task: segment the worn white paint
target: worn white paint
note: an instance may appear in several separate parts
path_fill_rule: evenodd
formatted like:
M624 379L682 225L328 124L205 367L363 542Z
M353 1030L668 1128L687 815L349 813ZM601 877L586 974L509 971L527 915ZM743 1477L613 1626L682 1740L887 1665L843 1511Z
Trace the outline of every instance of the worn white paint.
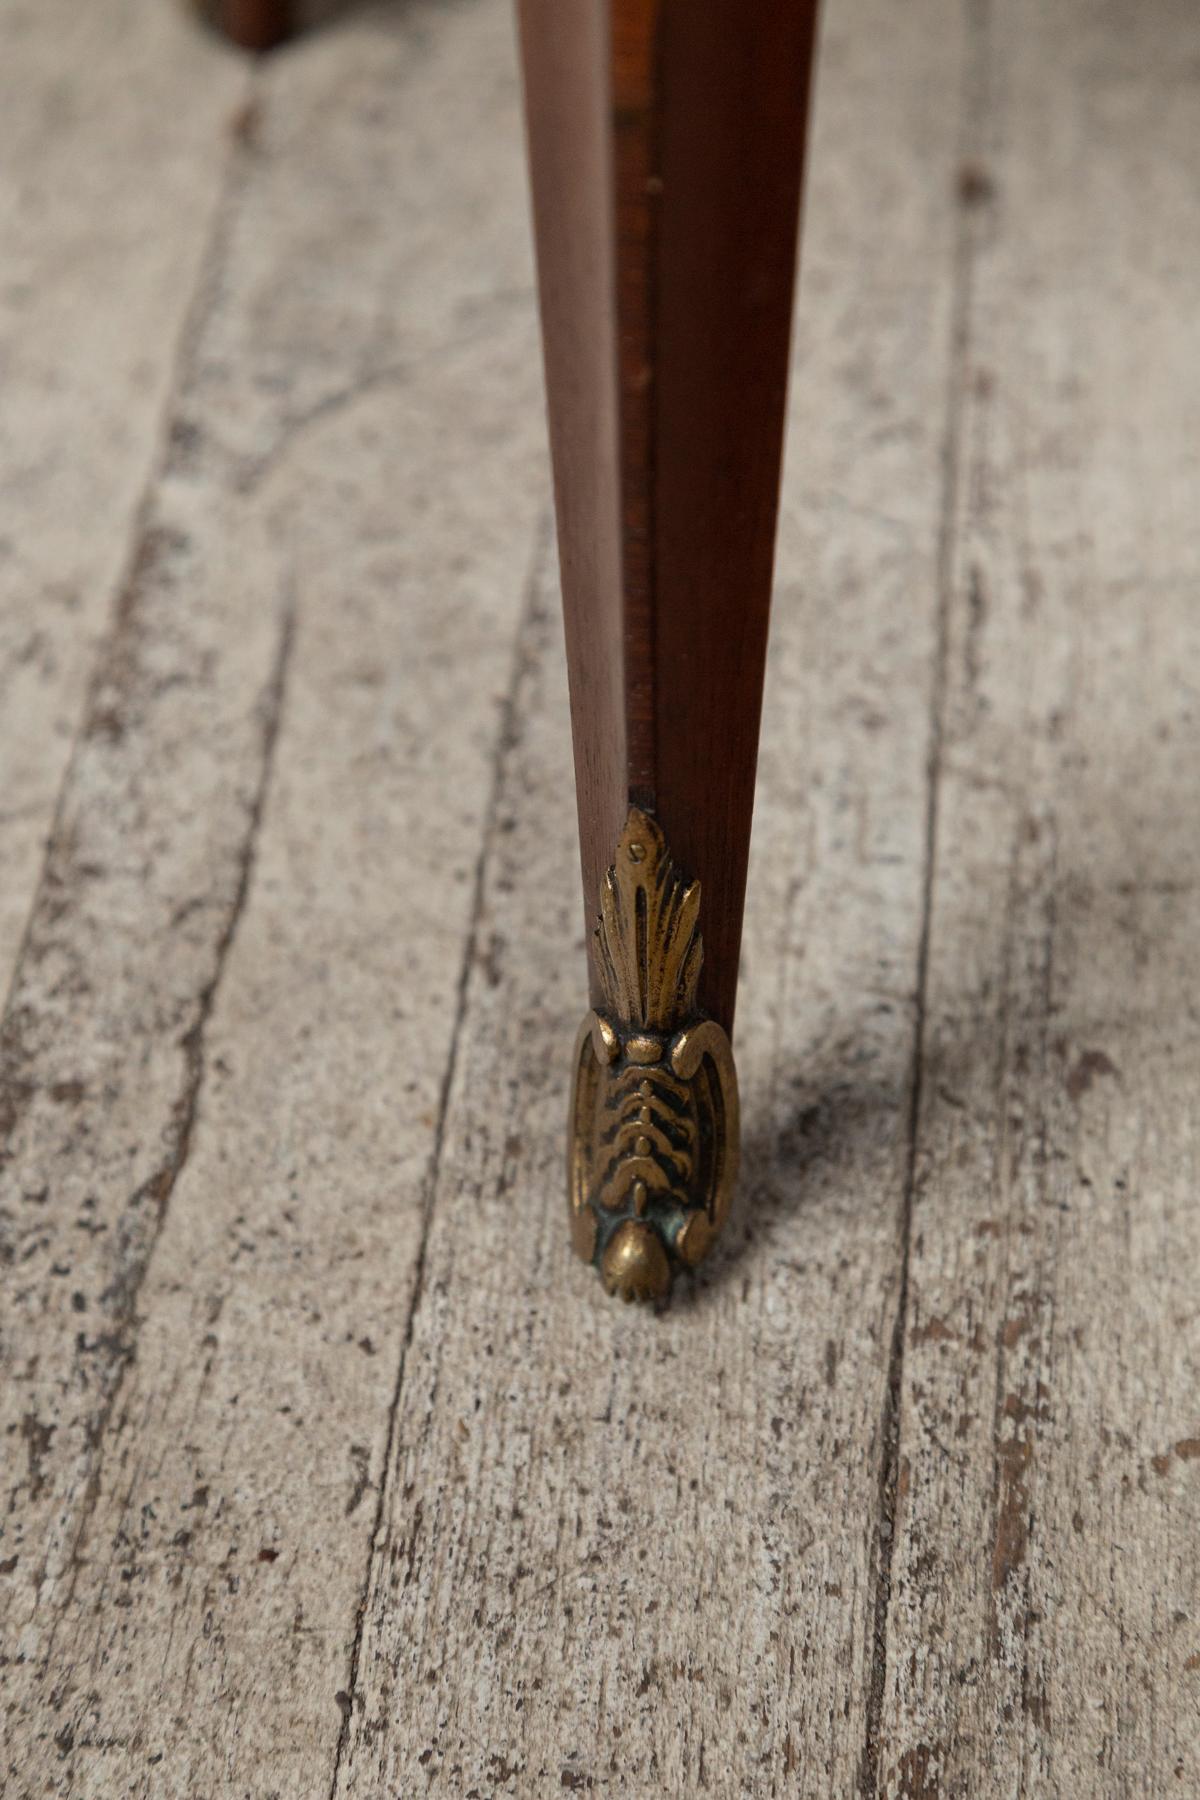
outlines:
M355 11L251 73L164 9L134 47L131 5L100 0L65 39L48 9L18 9L21 112L0 115L10 192L91 159L113 221L64 198L16 217L43 307L3 300L34 474L16 488L35 570L3 617L51 634L37 683L18 659L0 727L25 797L0 818L7 872L0 950L16 973L3 1038L0 1609L4 1791L26 1796L694 1794L1157 1794L1196 1787L1198 1499L1193 769L1200 642L1196 492L1197 27L1185 8L1152 0L1127 21L1115 9L830 0L824 31L738 1041L747 1133L744 1195L724 1250L662 1320L614 1307L566 1248L560 1143L569 1043L584 994L567 730L511 23L502 0ZM70 275L76 243L142 270L127 309L83 308ZM110 39L131 57L129 115L99 113ZM153 177L131 179L157 73L165 108ZM80 632L61 629L53 583L86 588Z
M140 502L162 452L163 416L229 163L230 145L249 80L244 61L194 30L173 5L124 0L79 5L73 0L17 0L3 9L0 81L0 870L0 992L6 992L38 879L57 796L80 720L86 685L117 586L134 551Z
M1076 3L1048 10L1031 1L998 11L973 46L968 295L961 371L925 1052L901 1393L899 1483L880 1768L893 1794L1162 1794L1200 1789L1200 1342L1196 1111L1200 1006L1195 759L1200 718L1200 386L1200 317L1189 299L1200 288L1200 19L1186 8L1154 3L1133 17Z

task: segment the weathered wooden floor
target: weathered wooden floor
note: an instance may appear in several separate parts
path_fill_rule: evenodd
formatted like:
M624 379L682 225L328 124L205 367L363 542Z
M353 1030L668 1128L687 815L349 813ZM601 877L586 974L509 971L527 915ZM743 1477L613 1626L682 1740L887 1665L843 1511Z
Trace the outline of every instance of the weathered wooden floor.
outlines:
M0 887L3 1506L0 1510L1 1788L11 1797L444 1795L1156 1796L1200 1793L1200 801L1200 10L1186 1L829 0L825 20L739 1037L748 1152L740 1215L722 1257L662 1320L614 1307L568 1254L559 1177L565 1080L583 983L563 673L512 33L505 0L361 7L256 69L157 0L21 0L7 11L0 74Z

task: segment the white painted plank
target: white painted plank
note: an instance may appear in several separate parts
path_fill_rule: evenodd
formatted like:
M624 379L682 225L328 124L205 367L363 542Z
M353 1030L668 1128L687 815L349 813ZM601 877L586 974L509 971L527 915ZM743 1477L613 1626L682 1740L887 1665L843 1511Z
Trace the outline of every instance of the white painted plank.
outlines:
M171 428L173 456L154 493L145 549L121 609L20 969L7 1040L14 1122L3 1180L10 1217L2 1395L9 1442L4 1520L5 1758L12 1793L299 1794L328 1788L417 1245L514 633L537 544L547 545L548 482L511 29L505 8L472 6L353 21L274 62L252 115Z
M160 449L160 429L187 315L229 165L230 133L248 91L246 62L194 28L179 6L130 0L20 0L4 7L0 83L0 495L0 985L6 994L36 886L58 794L81 715L89 671L136 536L138 508Z
M1155 3L1130 14L1073 0L1049 10L1027 0L997 11L979 43L975 218L955 532L919 1160L901 1402L899 1488L881 1771L886 1792L901 1795L1159 1795L1200 1789L1200 1324L1194 1290L1200 1250L1195 1104L1200 1008L1195 767L1200 680L1200 388L1200 188L1196 180L1200 21L1191 8Z

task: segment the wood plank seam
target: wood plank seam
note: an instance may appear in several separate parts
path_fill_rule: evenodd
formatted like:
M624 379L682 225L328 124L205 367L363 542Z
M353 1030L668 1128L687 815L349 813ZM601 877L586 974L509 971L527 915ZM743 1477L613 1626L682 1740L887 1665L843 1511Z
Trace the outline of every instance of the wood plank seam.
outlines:
M174 452L170 429L200 339L217 294L239 190L238 177L247 146L237 131L229 135L226 173L218 192L207 248L201 257L196 287L182 325L151 464L135 516L126 571L116 588L110 628L98 648L84 705L60 786L44 858L0 1020L0 1169L30 1089L20 1074L25 1059L19 998L28 962L38 956L37 930L64 846L64 815L85 743L111 726L106 690L135 653L139 622L136 604L144 581L162 549L162 535L152 518L155 490L171 467ZM284 593L274 663L260 703L260 753L257 779L238 856L238 875L225 921L215 941L211 974L196 994L194 1018L180 1041L186 1077L171 1114L171 1137L160 1165L140 1183L129 1200L131 1210L147 1199L153 1207L153 1224L143 1251L117 1291L109 1351L110 1380L89 1433L91 1463L72 1540L65 1605L70 1605L99 1490L107 1427L137 1351L138 1301L176 1184L187 1162L205 1076L204 1037L252 882L255 846L268 797L294 635L294 608L290 594ZM250 90L238 117L254 106Z
M98 648L60 783L37 879L32 885L27 915L0 1010L0 1036L5 1030L30 942L41 885L61 831L64 798L70 787L114 633L118 629L121 600L135 578L149 529L151 500L160 476L171 464L170 432L180 388L214 299L208 274L214 262L223 260L231 221L231 204L243 142L235 131L226 151L226 169L218 187L204 249L199 258L195 285L183 316L171 362L172 377L167 384L157 428L153 435L139 502L133 512L123 570L115 585L111 610L113 622ZM248 68L242 99L235 118L252 117L258 76ZM4 1066L0 1063L0 1136L5 1134Z
M154 495L163 476L170 473L175 453L170 431L196 350L216 298L237 202L239 169L248 148L244 136L235 130L228 145L226 173L218 192L206 249L201 257L195 290L186 310L173 360L174 378L169 384L142 495L134 515L125 570L115 587L111 624L98 647L83 706L60 783L41 868L31 896L29 911L0 1015L0 1144L9 1136L19 1111L19 1082L15 1079L13 1046L16 998L30 952L41 898L62 839L65 800L72 787L82 747L97 724L102 691L120 657L122 638L131 624L132 603L156 545L152 514ZM282 680L291 643L292 619L285 605L275 679ZM251 73L238 119L254 115L256 77Z
M130 1279L123 1281L114 1318L114 1337L119 1340L115 1377L103 1401L93 1431L94 1457L72 1546L69 1579L59 1619L72 1599L99 1489L107 1428L137 1350L138 1298L147 1275L174 1190L186 1166L206 1074L205 1037L225 969L251 887L257 838L269 796L294 636L295 615L290 596L284 600L275 662L261 705L261 756L258 779L239 856L239 875L230 908L215 945L212 973L197 996L197 1015L180 1041L187 1076L173 1112L174 1137L160 1166L139 1186L129 1204L135 1208L144 1197L152 1203L154 1222L150 1240Z
M7 1776L18 1784L245 1786L265 1766L288 1792L328 1779L420 1222L420 1207L508 662L547 480L505 9L489 3L457 11L419 59L406 37L361 27L300 50L271 70L266 116L228 123L255 145L216 302L171 421L175 454L152 510L160 537L136 600L137 640L110 680L102 729L83 743L62 835L72 883L44 899L17 1004L28 1010L34 1098L13 1139L13 1282L20 1308L3 1334L16 1507L5 1518L0 1604L24 1634L5 1689ZM271 797L257 842L254 880L206 1033L207 1076L191 1146L138 1300L138 1349L108 1423L84 1562L65 1611L70 1552L92 1458L84 1438L109 1387L107 1320L153 1225L153 1201L129 1202L161 1160L185 1077L182 1043L226 919L259 762L259 710L276 651L274 600L292 584L298 618ZM137 430L138 457L87 643L88 665L105 626L166 380ZM463 82L458 50L475 59L487 101L460 105L497 150L483 165L468 134L442 124ZM205 133L202 231L211 215L228 107ZM256 1696L268 1685L304 1712L280 1738ZM280 1335L282 1280L308 1340L299 1357ZM247 1565L209 1582L234 1525ZM170 316L169 352L198 271L191 255ZM287 438L259 492L242 483ZM409 382L368 377L409 355ZM62 725L68 748L89 668ZM428 204L441 179L463 205ZM410 76L413 107L396 108L397 82ZM378 480L381 445L391 445L386 493ZM431 146L410 180L412 141ZM466 460L453 419L482 453Z
M470 917L456 983L454 1020L440 1087L432 1144L425 1178L420 1232L392 1396L389 1405L384 1452L360 1598L355 1609L347 1691L340 1699L342 1714L330 1775L329 1800L336 1798L356 1697L372 1571L386 1514L397 1422L416 1317L423 1295L429 1238L437 1199L446 1123L467 1004L470 975L480 953L480 929L504 783L514 742L518 706L527 655L527 643L545 565L554 548L549 503L538 520L495 744L491 783L483 820L473 882Z
M968 48L961 99L959 168L946 204L959 204L951 279L953 288L948 351L949 365L937 558L937 614L931 686L920 928L917 955L912 1054L897 1299L881 1427L874 1615L867 1683L866 1726L858 1781L862 1800L874 1800L881 1791L881 1732L887 1681L887 1644L901 1449L901 1408L909 1296L913 1212L924 1082L932 916L948 687L948 662L956 544L956 504L964 453L965 398L971 350L971 321L978 239L976 184L968 180L987 110L986 52L992 0L967 0Z

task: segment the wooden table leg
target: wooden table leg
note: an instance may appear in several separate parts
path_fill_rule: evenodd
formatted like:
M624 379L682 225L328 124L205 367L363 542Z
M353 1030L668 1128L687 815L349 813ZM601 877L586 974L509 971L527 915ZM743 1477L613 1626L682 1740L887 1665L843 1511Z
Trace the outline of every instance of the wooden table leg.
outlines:
M219 15L221 27L233 42L246 49L264 51L275 47L287 38L291 29L291 0L220 0Z
M578 1042L570 1153L571 1214L576 1247L626 1299L663 1297L676 1270L703 1257L725 1216L736 1168L737 1092L727 1037L733 1022L767 630L815 0L518 0L566 630L584 889L592 935L591 1008Z

